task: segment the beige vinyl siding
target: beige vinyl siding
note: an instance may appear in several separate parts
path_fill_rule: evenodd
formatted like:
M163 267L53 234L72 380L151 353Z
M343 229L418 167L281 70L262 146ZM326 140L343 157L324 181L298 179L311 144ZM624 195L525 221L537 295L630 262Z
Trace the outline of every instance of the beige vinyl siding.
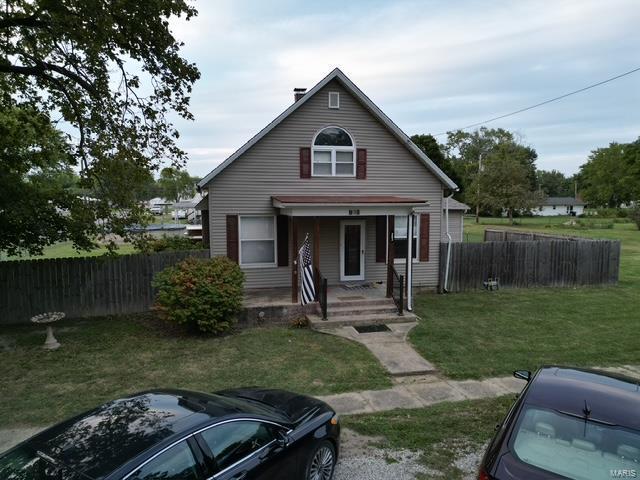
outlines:
M431 213L430 261L417 263L414 270L414 285L419 286L436 286L438 281L438 251L441 234L442 186L438 179L394 137L353 97L336 81L332 81L217 176L208 184L211 225L211 247L213 255L226 255L226 236L225 215L230 214L278 214L272 206L271 195L364 195L371 194L416 197L429 201L429 205L418 210ZM320 129L333 124L347 130L354 139L357 148L367 148L367 180L345 177L314 177L307 179L299 179L299 147L310 147L312 139ZM339 219L322 218L321 223L321 270L331 282L339 281ZM287 267L245 268L247 287L290 286L291 264ZM368 218L366 238L366 280L384 280L384 264L375 262L375 219ZM340 91L340 109L328 109L328 91ZM303 226L297 229L302 237Z
M449 232L451 236L453 242L463 242L463 218L464 214L463 211L457 210L453 211L449 210ZM443 210L443 214L442 221L443 223L441 237L443 242L446 242L447 240L445 220L445 213Z

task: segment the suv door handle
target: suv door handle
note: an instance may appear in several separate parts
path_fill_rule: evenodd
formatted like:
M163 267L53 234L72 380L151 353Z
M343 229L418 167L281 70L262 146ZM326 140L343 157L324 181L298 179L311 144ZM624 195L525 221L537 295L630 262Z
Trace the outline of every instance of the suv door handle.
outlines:
M231 476L231 480L243 480L245 479L247 475L247 471L242 471L232 477Z

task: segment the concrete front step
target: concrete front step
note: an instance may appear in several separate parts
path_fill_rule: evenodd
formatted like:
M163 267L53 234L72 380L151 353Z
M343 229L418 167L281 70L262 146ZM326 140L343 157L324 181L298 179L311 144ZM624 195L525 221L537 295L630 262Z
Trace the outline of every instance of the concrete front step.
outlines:
M388 298L381 297L379 298L375 298L356 300L334 301L328 301L328 308L341 307L363 307L375 305L395 305L392 299Z
M389 304L372 305L358 306L351 306L329 307L328 310L328 314L329 318L337 316L369 315L388 314L397 314L398 309L394 303Z
M405 312L402 316L392 313L382 314L342 315L333 316L329 315L327 320L322 320L321 315L309 314L307 316L311 328L318 330L328 329L345 326L356 326L384 324L403 323L414 321L417 317L413 314L409 312Z

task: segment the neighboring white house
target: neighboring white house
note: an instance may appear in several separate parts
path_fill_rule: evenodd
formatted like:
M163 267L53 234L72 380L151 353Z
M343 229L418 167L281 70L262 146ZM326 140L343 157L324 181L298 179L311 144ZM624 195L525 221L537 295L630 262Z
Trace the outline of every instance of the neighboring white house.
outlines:
M454 199L447 199L445 198L443 202L443 220L445 224L441 230L441 238L444 243L448 241L446 225L446 204L448 201L449 218L448 225L452 243L453 242L463 242L464 215L470 208L469 206Z
M536 209L532 210L533 215L540 216L563 216L570 215L575 216L583 214L586 203L578 198L570 197L547 197L543 205Z

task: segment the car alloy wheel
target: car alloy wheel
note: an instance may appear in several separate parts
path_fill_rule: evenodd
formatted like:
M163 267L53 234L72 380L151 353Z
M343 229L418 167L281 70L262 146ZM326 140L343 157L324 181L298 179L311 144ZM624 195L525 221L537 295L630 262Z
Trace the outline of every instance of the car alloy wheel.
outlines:
M330 445L323 443L315 452L308 471L308 480L331 480L334 468L334 453Z

